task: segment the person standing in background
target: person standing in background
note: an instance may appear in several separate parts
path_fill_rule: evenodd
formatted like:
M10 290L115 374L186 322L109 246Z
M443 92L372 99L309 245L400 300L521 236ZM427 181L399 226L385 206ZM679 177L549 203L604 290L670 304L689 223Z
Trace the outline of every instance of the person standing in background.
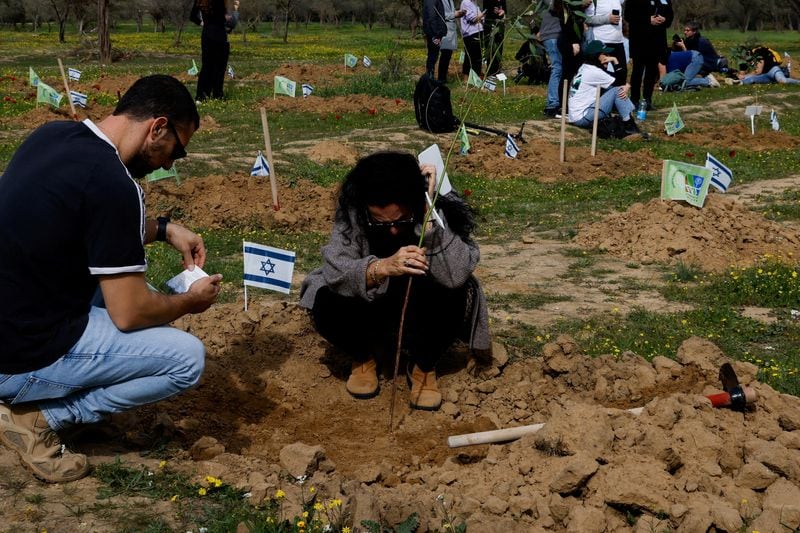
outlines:
M546 0L547 10L543 13L539 35L549 59L550 65L550 70L545 107L543 111L546 116L553 118L559 116L560 106L560 88L562 76L562 57L558 45L561 32L561 19L558 8L555 3L561 4L561 0ZM563 16L563 6L560 11Z
M209 98L222 98L224 78L230 51L230 47L227 36L228 32L227 26L232 18L228 11L226 0L196 0L190 14L190 21L202 26L201 39L202 65L198 78L196 100L201 102Z
M485 49L487 65L487 74L492 75L496 74L500 71L501 67L503 51L503 44L505 33L505 26L506 0L484 0L484 6L485 18L484 29Z
M590 32L589 41L596 40L600 41L608 48L612 50L611 54L618 61L607 65L613 65L614 70L612 74L615 79L614 86L623 87L627 82L627 60L624 45L624 38L622 30L622 6L625 0L598 0L589 4L585 12L587 16L586 21Z
M462 36L465 49L465 60L462 67L462 73L466 80L470 70L474 71L479 77L482 76L482 60L481 45L483 37L483 26L482 22L485 16L485 12L480 11L476 4L471 0L463 0L461 4L461 9L462 15L460 23Z
M671 0L628 0L625 7L625 19L628 23L631 55L633 64L631 75L631 89L630 98L634 106L638 107L641 95L647 101L647 110L653 110L652 99L655 84L659 77L659 62L666 63L666 33L673 20L673 12Z
M452 0L442 0L442 5L444 9L444 19L447 30L446 35L442 38L439 49L439 53L438 80L444 83L447 83L447 76L453 51L457 49L458 34L457 33L457 27L455 19L459 18L463 16L463 10L456 10Z

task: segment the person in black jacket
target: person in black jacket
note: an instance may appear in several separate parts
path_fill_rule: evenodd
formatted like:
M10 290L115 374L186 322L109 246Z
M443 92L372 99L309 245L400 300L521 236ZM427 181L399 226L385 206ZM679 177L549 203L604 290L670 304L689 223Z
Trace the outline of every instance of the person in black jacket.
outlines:
M423 11L423 31L425 38L427 48L426 71L432 79L434 77L434 71L439 56L441 43L447 32L447 26L445 20L442 0L424 0Z
M642 94L647 103L647 109L653 109L652 98L655 84L659 77L658 62L666 64L667 46L666 30L673 22L673 12L671 0L628 0L625 5L625 18L628 23L629 30L630 52L633 64L630 81L631 89L630 98L633 104L638 107L640 98ZM645 88L641 88L643 79Z
M227 5L225 0L196 0L189 17L191 21L202 26L201 38L202 64L198 79L196 97L196 101L202 101L208 98L222 98L224 78L230 51L230 47L227 36L228 32L227 26L232 18L228 13Z
M483 5L485 12L484 32L486 59L487 63L487 74L492 75L497 74L501 69L505 31L506 0L484 0Z

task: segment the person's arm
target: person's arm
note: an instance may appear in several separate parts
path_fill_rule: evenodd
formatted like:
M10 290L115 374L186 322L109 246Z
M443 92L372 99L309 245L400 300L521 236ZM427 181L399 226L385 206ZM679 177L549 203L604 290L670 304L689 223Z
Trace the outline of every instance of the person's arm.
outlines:
M201 268L205 265L206 252L202 238L190 230L178 224L169 221L166 226L166 241L181 253L184 268L192 270L195 264ZM147 244L155 241L157 236L158 224L156 220L147 220L145 224L145 236L144 243Z
M148 287L143 273L125 273L121 274L99 276L99 282L106 308L112 321L118 329L125 332L168 323L186 314L203 312L216 300L220 289L221 273L198 280L191 285L187 293L175 295L166 295L153 291Z
M195 3L190 11L189 20L198 25L202 25L202 16L199 8L196 2Z
M440 216L445 222L444 228L436 223L426 232L423 241L424 250L426 250L428 267L428 275L435 279L441 285L450 288L454 288L462 286L477 267L480 257L479 249L474 242L468 243L463 240L449 228L443 213L439 211Z

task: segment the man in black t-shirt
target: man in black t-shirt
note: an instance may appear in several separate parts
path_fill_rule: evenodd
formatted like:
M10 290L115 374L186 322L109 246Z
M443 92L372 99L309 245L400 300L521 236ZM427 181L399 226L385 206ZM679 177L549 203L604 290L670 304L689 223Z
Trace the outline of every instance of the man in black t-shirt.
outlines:
M51 482L71 481L89 472L87 457L63 449L56 432L75 424L99 422L112 413L161 400L197 384L204 366L204 347L195 337L164 325L187 313L203 312L217 299L221 275L213 275L195 282L185 294L169 296L149 290L143 274L147 267L143 245L158 239L169 243L181 253L186 269L204 265L206 253L201 236L164 218L157 221L146 219L142 189L135 180L186 155L185 147L200 124L193 97L177 79L157 74L138 80L120 100L113 114L98 122L51 122L35 130L16 151L0 181L0 328L0 441L18 453L24 463L38 478Z

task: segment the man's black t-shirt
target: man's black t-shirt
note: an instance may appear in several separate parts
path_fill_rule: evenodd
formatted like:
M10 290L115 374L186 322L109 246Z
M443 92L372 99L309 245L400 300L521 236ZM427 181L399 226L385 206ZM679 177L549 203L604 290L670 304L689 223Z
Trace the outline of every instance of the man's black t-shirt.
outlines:
M89 120L82 122L51 122L37 129L19 147L0 179L0 325L0 374L20 373L44 367L61 357L76 343L86 328L91 300L97 288L97 275L146 271L144 248L144 207L142 190L130 176L111 141Z

